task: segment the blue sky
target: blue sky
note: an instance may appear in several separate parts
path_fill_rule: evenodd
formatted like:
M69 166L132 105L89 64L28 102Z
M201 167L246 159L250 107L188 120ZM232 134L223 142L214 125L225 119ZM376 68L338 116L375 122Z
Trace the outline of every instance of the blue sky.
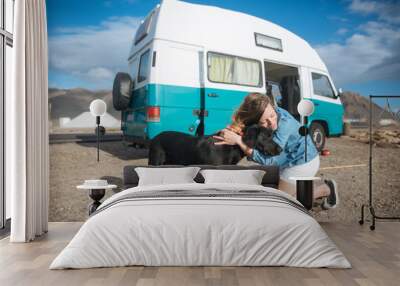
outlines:
M302 37L314 47L326 63L337 87L363 94L400 94L400 1L394 0L383 1L361 0L305 0L301 1L285 0L278 1L234 0L189 0L185 2L216 6L246 13L271 21L288 29ZM62 88L81 87L92 89L111 89L113 78L116 72L127 69L127 58L132 39L139 22L160 1L150 0L47 0L47 7L49 42L49 86Z

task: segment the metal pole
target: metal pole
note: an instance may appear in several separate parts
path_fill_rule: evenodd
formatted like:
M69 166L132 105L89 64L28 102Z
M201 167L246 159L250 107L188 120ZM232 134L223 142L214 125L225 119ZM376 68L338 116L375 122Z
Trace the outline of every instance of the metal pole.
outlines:
M369 153L369 205L371 208L372 204L372 99L371 94L369 97L370 101L369 103L370 107L370 111L369 130Z
M305 164L307 161L307 133L305 136ZM308 133L308 130L307 131Z
M97 160L99 163L99 141L100 133L99 135L100 129L99 130L100 124L100 116L96 116L97 132Z
M308 129L307 125L308 123L308 119L306 115L304 118L304 120L305 134L304 139L305 137L305 163L307 163L307 141Z

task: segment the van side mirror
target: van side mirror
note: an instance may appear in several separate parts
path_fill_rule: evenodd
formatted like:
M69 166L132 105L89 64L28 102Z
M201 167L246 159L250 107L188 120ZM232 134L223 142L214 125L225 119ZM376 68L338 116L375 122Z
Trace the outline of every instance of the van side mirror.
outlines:
M339 87L337 96L340 97L343 95L343 91L341 87L340 89Z

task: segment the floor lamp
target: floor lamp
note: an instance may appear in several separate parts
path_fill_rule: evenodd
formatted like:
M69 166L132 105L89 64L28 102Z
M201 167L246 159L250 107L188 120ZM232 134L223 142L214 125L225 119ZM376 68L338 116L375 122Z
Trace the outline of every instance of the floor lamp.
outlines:
M320 178L314 177L290 177L296 181L296 196L297 200L301 202L305 207L306 209L310 210L313 205L313 181ZM308 122L308 118L314 111L314 105L312 101L303 99L299 103L297 107L299 113L303 118L303 125L299 129L299 134L304 136L305 144L304 149L305 147L305 162L307 162L307 137L309 130L307 126Z
M303 136L304 136L305 144L305 162L307 162L307 135L309 134L309 130L307 126L308 124L308 116L310 116L314 111L314 106L313 102L309 100L304 99L299 102L299 103L297 107L299 114L304 117L303 124L299 129L299 134Z
M90 111L92 115L96 117L96 121L97 129L96 127L97 143L97 160L99 163L99 150L100 130L100 117L104 115L106 113L107 107L106 103L103 100L99 99L95 99L97 100L93 100L90 104Z

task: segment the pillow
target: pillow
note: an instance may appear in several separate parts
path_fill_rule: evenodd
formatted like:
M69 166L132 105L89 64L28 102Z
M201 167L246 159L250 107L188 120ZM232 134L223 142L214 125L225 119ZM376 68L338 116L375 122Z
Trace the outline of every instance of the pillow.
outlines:
M200 169L199 167L191 167L169 168L152 168L138 167L134 169L138 175L139 179L138 186L153 185L176 184L195 183L194 179Z
M217 170L213 169L211 170L208 169L200 171L200 172L204 178L206 184L209 183L231 183L240 184L261 185L265 172L266 171L258 170Z

